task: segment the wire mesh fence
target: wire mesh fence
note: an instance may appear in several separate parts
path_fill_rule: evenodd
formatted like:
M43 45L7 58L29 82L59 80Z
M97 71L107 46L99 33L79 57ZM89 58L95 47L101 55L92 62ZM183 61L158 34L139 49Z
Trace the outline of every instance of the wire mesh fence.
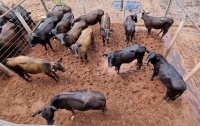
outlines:
M14 13L15 12L11 11L6 15L5 19L7 19L6 22L1 24L0 43L0 62L5 65L6 63L6 59L20 55L22 55L26 50L29 46L28 38L28 34L27 32L20 21ZM33 20L26 14L28 13L21 9L22 11L19 11L20 9L17 9L22 6L18 6L16 10L18 10L24 19L26 23L30 25L34 25ZM0 79L5 79L3 78L7 76L6 75L0 68ZM1 14L8 12L6 11L9 11L8 7L1 5L1 7L3 7L7 8L3 11L1 11L0 10ZM12 8L14 6L13 4ZM2 17L3 19L4 17L4 16ZM21 12L23 11L23 13ZM7 18L8 17L10 18Z

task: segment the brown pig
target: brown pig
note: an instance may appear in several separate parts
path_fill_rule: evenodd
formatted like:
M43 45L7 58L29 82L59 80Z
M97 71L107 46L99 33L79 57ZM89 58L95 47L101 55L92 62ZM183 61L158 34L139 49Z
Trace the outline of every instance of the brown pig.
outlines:
M57 83L59 78L58 76L55 72L58 70L64 72L65 72L65 67L64 69L60 63L62 60L62 58L55 62L51 62L43 59L36 59L26 56L17 56L19 57L9 58L8 57L7 61L6 65L10 68L21 77L27 81L29 82L32 81L28 79L24 76L27 76L29 79L30 75L28 74L34 74L43 73L54 79Z
M88 48L92 45L94 46L94 37L93 32L91 28L86 28L88 29L83 30L80 37L79 38L76 42L76 43L71 45L71 47L70 47L76 58L77 56L77 59L80 55L82 62L83 60L82 56L84 55L85 57L85 59L88 63L87 56L87 52Z

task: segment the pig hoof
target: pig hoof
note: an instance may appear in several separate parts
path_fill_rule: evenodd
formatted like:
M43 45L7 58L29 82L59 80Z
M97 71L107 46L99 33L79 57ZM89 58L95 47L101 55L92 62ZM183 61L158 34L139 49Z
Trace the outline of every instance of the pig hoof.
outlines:
M71 116L71 120L73 121L74 120L74 116Z

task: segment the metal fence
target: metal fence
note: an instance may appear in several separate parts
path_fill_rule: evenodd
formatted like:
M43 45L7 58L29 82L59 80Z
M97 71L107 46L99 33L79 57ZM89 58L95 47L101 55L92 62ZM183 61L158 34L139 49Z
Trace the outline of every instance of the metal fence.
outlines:
M20 19L20 17L24 17L27 15L20 13L16 8L14 11L14 7L15 8L25 1L26 0L23 0L12 8L0 16L1 20L3 17L4 19L6 15L10 13L14 14L11 19L7 20L7 22L1 26L0 41L0 60L1 66L5 67L1 64L4 64L5 66L6 59L9 58L17 56L23 54L29 46L28 37L28 33L25 28L24 25L25 20L23 23L23 20L25 19ZM6 77L5 75L6 75L2 68L1 67L0 70L0 80ZM27 24L31 24L31 20L27 21L29 22L26 21ZM16 13L19 13L20 15L21 16L16 15ZM2 2L2 6L6 6L3 4Z
M29 47L29 43L28 39L29 39L28 33L30 32L34 32L34 30L38 28L41 23L41 21L36 25L35 26L31 25L31 20L27 21L22 17L26 17L25 13L21 13L20 10L17 9L18 6L22 6L24 8L21 4L28 0L21 0L19 3L13 6L7 11L1 15L0 14L0 19L5 17L8 13L12 13L14 14L16 19L15 20L17 21L10 23L9 21L5 24L2 27L2 31L0 31L0 78L1 82L3 80L8 81L6 80L10 80L6 78L13 75L13 72L8 69L5 65L6 59L9 58L25 54L27 50ZM42 7L44 10L44 14L43 14L44 16L46 11L47 12L53 10L56 6L52 4L52 6L48 7L46 5L44 1L45 0L40 0L40 1L43 6L39 6ZM4 6L6 5L0 0L0 3ZM5 25L7 25L9 26L9 28L6 26L6 28ZM52 8L50 9L48 11L48 8ZM31 27L32 29L29 28Z

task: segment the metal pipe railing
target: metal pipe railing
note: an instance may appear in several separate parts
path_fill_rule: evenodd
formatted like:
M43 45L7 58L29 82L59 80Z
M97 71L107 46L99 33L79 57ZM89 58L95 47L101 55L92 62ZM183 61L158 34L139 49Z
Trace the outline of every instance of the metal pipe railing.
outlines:
M27 0L23 0L21 1L8 11L1 15L0 18L2 18L3 17L14 9L19 5L23 3L23 2Z
M197 29L200 33L200 29L196 24L191 17L184 8L183 5L178 1L180 0L176 0L181 9L182 9L187 16L193 24Z
M172 0L169 0L166 10L164 16L166 16L168 12L170 5Z

